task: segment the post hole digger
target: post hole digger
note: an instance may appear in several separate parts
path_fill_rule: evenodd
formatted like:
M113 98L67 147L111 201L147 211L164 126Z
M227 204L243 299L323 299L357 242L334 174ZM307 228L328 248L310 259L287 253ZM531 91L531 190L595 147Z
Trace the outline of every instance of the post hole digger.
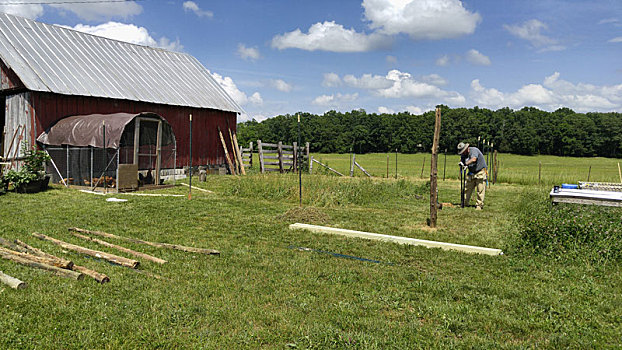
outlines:
M468 168L463 162L459 162L459 166L460 192L460 207L463 208L465 207L465 197L466 183L466 179Z

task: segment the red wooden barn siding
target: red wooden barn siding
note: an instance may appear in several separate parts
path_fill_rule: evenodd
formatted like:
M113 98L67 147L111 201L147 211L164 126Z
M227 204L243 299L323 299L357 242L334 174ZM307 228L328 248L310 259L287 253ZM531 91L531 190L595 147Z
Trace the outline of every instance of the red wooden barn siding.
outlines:
M222 129L229 152L231 152L231 144L227 128L230 127L233 133L236 129L237 113L208 109L166 105L125 100L121 100L93 97L60 95L52 93L32 92L32 102L35 124L33 128L37 136L52 125L56 121L66 116L92 114L98 113L103 114L122 112L132 113L153 112L165 118L171 125L177 141L177 167L189 165L189 114L193 115L193 147L192 151L193 165L220 164L225 164L224 152L218 134L218 126Z
M2 60L0 60L0 86L1 90L15 90L24 88L24 85L14 72L14 71L6 66Z

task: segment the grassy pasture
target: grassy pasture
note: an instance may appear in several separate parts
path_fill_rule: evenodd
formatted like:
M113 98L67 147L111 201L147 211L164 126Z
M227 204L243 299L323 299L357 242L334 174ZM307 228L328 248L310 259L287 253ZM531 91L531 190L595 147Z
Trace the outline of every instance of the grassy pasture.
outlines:
M245 177L213 176L198 186L215 191L212 195L193 190L193 198L117 196L129 202L109 203L105 198L56 187L44 193L25 195L10 193L0 197L0 237L23 241L109 275L112 282L101 286L89 279L77 283L0 259L0 270L29 283L28 289L17 291L0 285L0 348L109 348L227 348L358 348L406 349L419 348L618 348L622 346L622 271L616 262L599 265L579 258L570 260L518 250L512 243L517 236L516 213L522 198L547 196L548 188L505 183L492 186L486 196L486 210L446 208L439 212L439 228L431 231L424 226L429 212L427 181L429 170L419 179L423 155L398 155L404 165L398 179L341 178L323 175L303 176L303 209L298 208L297 175L251 174ZM170 261L162 266L143 261L142 269L166 278L159 280L58 248L29 236L34 230L77 244L122 255L118 252L72 237L65 228L75 226L149 240L218 249L222 256L205 256L108 240ZM440 241L503 248L506 254L497 258L288 230L288 223L303 222ZM386 173L386 155L362 155L356 157L366 169L378 175ZM439 180L439 201L457 203L459 195L456 179ZM348 155L320 155L316 157L341 171L348 171ZM383 261L376 263L340 258L318 252L291 249L301 247ZM521 168L522 157L503 155L507 168ZM157 193L187 194L187 187L177 186ZM550 159L572 170L573 159ZM448 164L457 169L457 156L448 157ZM616 160L605 160L617 168Z
M540 184L549 186L588 180L599 182L620 182L617 164L622 164L622 159L604 158L597 157L593 158L560 157L552 156L524 156L509 154L498 154L497 158L500 164L497 181L515 184L538 185L539 171L539 164L541 164ZM416 154L398 154L397 160L398 166L398 177L412 177L429 179L431 154L420 153ZM373 175L380 177L386 177L387 169L387 153L382 153L356 155L357 162ZM445 154L439 154L438 163L438 171L439 179L446 178L456 179L459 175L458 166L459 156L454 153L448 153L445 160ZM350 163L350 154L318 154L313 156L323 163L346 175L349 175ZM395 154L389 154L389 177L395 177ZM354 176L365 176L359 169L355 167ZM314 169L321 167L314 164Z

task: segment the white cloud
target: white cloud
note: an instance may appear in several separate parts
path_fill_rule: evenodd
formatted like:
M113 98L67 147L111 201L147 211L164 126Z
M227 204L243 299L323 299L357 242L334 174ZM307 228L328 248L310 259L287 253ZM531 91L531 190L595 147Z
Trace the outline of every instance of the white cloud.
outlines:
M137 26L132 24L126 24L111 21L100 25L94 26L79 24L72 28L72 29L94 35L145 46L158 47L174 51L182 51L184 47L180 44L179 40L173 41L165 37L163 37L157 40L152 37L146 28Z
M193 1L185 1L183 4L183 8L187 13L187 11L191 11L195 13L198 17L202 17L213 18L213 12L207 10L203 10Z
M476 65L487 66L491 65L491 61L489 58L478 51L474 49L470 49L465 55L467 61L472 64Z
M142 6L134 1L104 2L100 0L82 0L81 3L62 4L58 3L49 5L49 6L66 11L72 12L80 18L87 21L108 20L114 18L120 18L125 19L141 13L143 9Z
M447 80L437 74L428 74L430 75L425 75L421 77L421 81L437 86L443 86L447 85Z
M416 80L411 74L397 70L391 70L386 74L386 79L392 81L392 85L388 88L375 90L375 94L387 98L426 98L439 100L456 105L462 105L466 101L464 97L457 92L443 90L436 86L428 83Z
M355 101L358 97L358 93L350 94L343 94L339 93L335 95L322 95L315 98L312 102L312 104L321 106L336 107Z
M292 85L288 83L281 79L275 79L277 80L272 80L270 81L270 85L274 88L282 92L289 92L293 89Z
M381 106L379 107L378 108L378 113L381 114L394 114L395 112L396 111L387 107Z
M418 107L414 106L407 106L405 110L412 114L419 115L423 114L424 110Z
M259 51L258 48L254 47L250 48L239 42L238 46L237 53L242 59L249 60L256 60L260 58L261 56Z
M445 66L449 65L450 61L450 57L448 55L444 55L440 57L435 61L435 64L438 66Z
M342 80L348 85L355 88L376 90L381 89L387 89L393 85L393 81L392 81L385 77L377 75L365 74L359 78L352 75L345 75Z
M263 104L263 100L259 92L255 92L249 97L248 101L253 104L257 105L261 105Z
M339 76L335 73L331 72L332 73L324 73L323 78L322 86L329 87L334 87L341 86L342 82Z
M414 40L426 39L435 40L450 38L454 38L473 33L481 18L479 14L468 11L459 0L438 0L432 1L410 0L364 0L362 4L365 10L364 15L372 29L378 29L381 33L391 35L402 33L408 34Z
M609 40L608 41L608 42L613 43L618 43L622 42L622 36L618 37L616 37Z
M542 34L542 31L548 29L547 24L535 19L527 21L520 25L503 25L504 28L513 35L521 39L528 41L533 47L541 50L542 51L557 51L564 50L565 46L559 44L557 40Z
M308 33L302 33L300 29L280 35L276 35L272 40L271 46L280 50L291 48L296 48L309 51L319 50L337 52L363 52L390 47L392 43L391 39L383 35L375 33L369 34L359 33L352 29L345 29L342 25L337 24L333 21L324 21L326 22L313 24L309 29Z
M29 4L17 5L0 5L0 12L15 15L32 19L36 19L44 14L44 9L42 5L38 4ZM16 3L27 2L33 2L26 0L19 0L14 2Z
M224 77L219 74L214 72L209 72L212 76L221 86L238 104L243 105L250 103L257 105L263 104L263 100L260 94L257 92L253 93L249 98L245 93L238 89L237 85L233 82L232 78L228 77Z
M511 93L505 93L493 88L488 89L482 86L477 78L471 82L471 99L482 107L498 108L507 106L513 108L521 108L525 106L534 106L546 110L554 110L564 106L579 112L602 111L622 111L622 84L610 86L599 86L582 83L575 84L559 79L560 73L556 72L550 76L544 78L543 84L528 84Z
M606 24L614 24L619 23L619 19L615 18L605 18L607 19L603 19L598 22L599 25Z

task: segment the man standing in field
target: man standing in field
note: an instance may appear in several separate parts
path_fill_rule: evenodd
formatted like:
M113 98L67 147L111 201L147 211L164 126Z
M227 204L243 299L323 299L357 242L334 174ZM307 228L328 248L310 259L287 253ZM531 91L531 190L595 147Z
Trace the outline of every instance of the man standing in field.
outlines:
M472 193L475 187L477 190L476 210L482 210L484 205L485 192L486 188L487 170L487 165L485 161L485 158L480 150L476 147L469 147L468 143L461 142L457 145L458 153L461 157L461 166L468 168L467 180L466 184L465 205L468 205Z

